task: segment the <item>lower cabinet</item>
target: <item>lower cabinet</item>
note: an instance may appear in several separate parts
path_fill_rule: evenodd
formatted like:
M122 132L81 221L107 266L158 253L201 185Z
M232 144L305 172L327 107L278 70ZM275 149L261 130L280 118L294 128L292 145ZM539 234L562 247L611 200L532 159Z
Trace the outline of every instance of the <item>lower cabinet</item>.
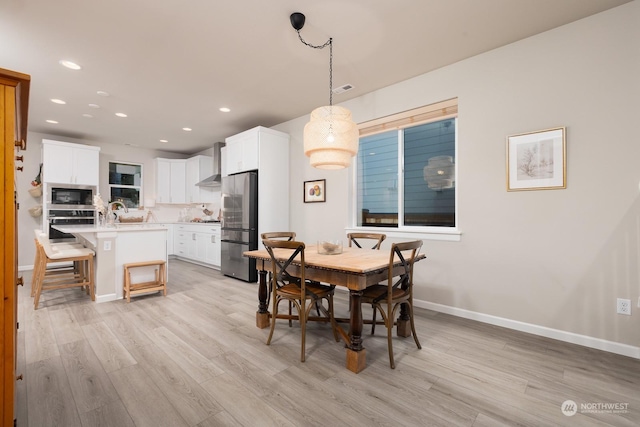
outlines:
M174 255L185 260L213 267L219 268L221 259L220 227L203 224L198 225L184 224L186 225L179 224L174 226Z

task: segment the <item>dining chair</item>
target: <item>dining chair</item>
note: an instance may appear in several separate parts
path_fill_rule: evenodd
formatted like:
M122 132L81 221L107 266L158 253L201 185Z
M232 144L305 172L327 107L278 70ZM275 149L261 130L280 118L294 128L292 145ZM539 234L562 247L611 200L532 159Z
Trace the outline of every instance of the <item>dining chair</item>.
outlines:
M388 348L391 369L395 369L392 344L392 332L399 309L404 303L408 312L412 335L419 350L421 348L415 329L413 307L413 268L415 260L418 255L423 243L421 240L392 244L389 260L387 283L370 286L365 289L361 298L361 304L371 304L375 312L379 310L387 330ZM399 260L401 272L399 277L394 278L393 269ZM372 327L372 334L375 332Z
M311 319L309 315L311 308L318 306L326 317L312 319L330 322L335 340L340 341L333 313L333 298L335 286L329 286L305 280L305 258L304 254L305 244L294 240L290 241L263 240L263 244L270 256L272 269L272 316L270 332L266 345L270 345L275 329L276 319L289 319L291 324L291 320L298 319L301 327L301 363L305 360L306 323ZM278 306L281 301L287 301L297 308L298 316L278 314ZM275 254L276 250L283 250L285 255L284 260L280 251L279 252L280 258ZM324 298L328 301L328 308L324 307L321 302Z
M264 240L282 240L286 239L286 241L290 241L295 240L296 234L295 232L266 232L261 234L261 239Z
M359 248L362 248L361 244L365 245L363 241L367 241L367 245L371 244L371 241L375 241L371 249L380 250L382 242L386 239L386 234L378 233L348 233L347 235L349 247L352 247L352 244ZM372 335L375 331L376 319L376 310L374 306L372 317Z
M261 240L281 240L290 241L295 240L296 233L287 231L288 232L266 232L261 234ZM268 284L267 302L266 300L267 307L269 307L272 290L271 288L272 284L272 275L269 271ZM293 314L292 313L292 304L293 303L289 302L289 315ZM292 325L292 320L288 320L291 327Z
M352 247L352 242L357 248L362 248L361 243L365 244L361 241L365 240L369 241L373 240L375 242L372 249L380 249L382 243L386 238L386 234L376 233L347 233L349 247Z

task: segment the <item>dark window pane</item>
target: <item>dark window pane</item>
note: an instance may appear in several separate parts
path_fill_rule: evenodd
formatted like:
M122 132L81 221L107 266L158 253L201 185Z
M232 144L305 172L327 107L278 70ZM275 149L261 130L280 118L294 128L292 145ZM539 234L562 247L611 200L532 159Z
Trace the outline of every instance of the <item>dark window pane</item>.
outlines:
M455 155L455 127L454 119L435 122L404 129L404 224L408 226L444 226L451 227L455 226L455 167L454 163Z
M109 162L109 184L114 185L120 185L141 186L141 165L136 165L119 163Z
M119 201L125 204L126 208L138 208L139 204L139 190L134 188L111 187L111 194L110 201Z
M384 133L361 138L358 152L357 203L359 226L375 226L398 227L398 131L392 131Z

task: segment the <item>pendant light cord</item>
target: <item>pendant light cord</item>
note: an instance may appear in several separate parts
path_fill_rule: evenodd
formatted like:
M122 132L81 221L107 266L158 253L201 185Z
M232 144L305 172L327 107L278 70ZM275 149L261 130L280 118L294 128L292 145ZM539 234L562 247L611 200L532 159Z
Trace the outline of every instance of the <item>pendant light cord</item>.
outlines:
M332 106L332 96L333 92L332 87L332 69L333 53L333 49L332 38L329 38L324 44L320 45L314 45L307 42L303 39L300 33L300 30L296 30L298 34L300 41L307 46L316 49L322 49L329 45L330 52L329 75L329 89L330 99L329 106Z

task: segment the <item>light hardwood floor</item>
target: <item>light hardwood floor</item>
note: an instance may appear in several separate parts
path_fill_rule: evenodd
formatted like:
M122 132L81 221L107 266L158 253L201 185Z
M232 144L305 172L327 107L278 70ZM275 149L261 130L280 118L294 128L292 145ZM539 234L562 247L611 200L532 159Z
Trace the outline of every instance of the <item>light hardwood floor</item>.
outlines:
M316 323L308 326L306 363L299 362L299 327L288 328L286 320L278 322L271 346L265 346L268 330L256 329L257 286L222 276L219 272L172 259L169 265L168 297L153 295L99 304L93 303L78 288L43 293L39 310L35 311L27 289L21 289L19 304L18 369L25 379L18 382L18 426L115 426L374 426L592 426L640 426L640 361L620 356L416 308L416 326L423 349L418 351L412 339L394 338L395 370L389 368L384 326L379 326L375 336L365 335L368 368L357 375L345 369L345 347L333 340L329 325ZM346 292L336 293L337 316L348 317ZM571 417L563 415L560 405L569 399L577 403L577 413ZM627 408L625 413L612 413L599 405L617 403Z

